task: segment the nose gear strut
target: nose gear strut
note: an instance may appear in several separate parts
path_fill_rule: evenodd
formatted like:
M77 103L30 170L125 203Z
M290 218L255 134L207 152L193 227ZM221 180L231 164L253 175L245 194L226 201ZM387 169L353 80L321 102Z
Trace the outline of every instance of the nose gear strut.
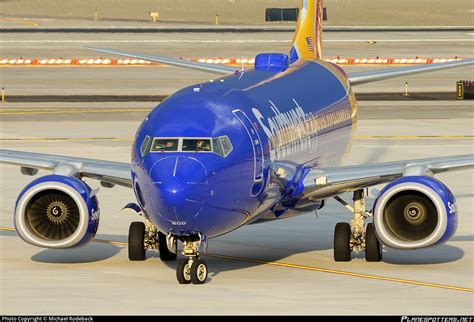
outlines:
M191 283L196 284L203 284L206 282L208 274L208 269L205 261L199 258L199 253L207 251L207 238L203 235L199 234L197 240L191 239L183 241L183 247L182 254L187 257L179 262L177 268L177 279L180 284L187 284Z

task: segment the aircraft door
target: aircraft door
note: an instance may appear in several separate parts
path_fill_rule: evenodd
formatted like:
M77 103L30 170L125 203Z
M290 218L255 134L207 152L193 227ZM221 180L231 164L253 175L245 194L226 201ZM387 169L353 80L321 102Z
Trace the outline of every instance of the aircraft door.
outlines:
M254 155L254 181L256 184L252 190L251 195L258 195L263 187L263 179L264 159L263 148L261 140L259 135L257 131L248 116L240 109L235 109L237 110L233 110L233 113L239 120L246 129L252 144Z

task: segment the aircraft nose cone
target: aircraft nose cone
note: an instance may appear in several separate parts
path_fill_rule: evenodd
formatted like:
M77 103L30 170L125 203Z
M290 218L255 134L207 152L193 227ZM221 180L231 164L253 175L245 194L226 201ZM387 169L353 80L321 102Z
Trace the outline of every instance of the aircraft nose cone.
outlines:
M204 165L198 160L192 157L176 156L170 156L168 157L163 157L154 164L150 171L150 175L156 188L159 200L156 201L161 216L181 225L195 217L199 214L203 207L207 196L207 174Z
M176 205L178 205L182 203L186 200L186 192L182 185L178 182L169 182L167 183L163 183L158 185L160 192L161 197L162 199L167 201L171 204Z

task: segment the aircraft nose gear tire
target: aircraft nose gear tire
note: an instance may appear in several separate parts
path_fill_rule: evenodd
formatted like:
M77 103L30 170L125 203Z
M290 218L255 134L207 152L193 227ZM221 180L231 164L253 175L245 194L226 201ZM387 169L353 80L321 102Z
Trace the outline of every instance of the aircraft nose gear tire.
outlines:
M177 272L176 270L177 275L177 279L180 285L181 284L187 284L191 283L191 272L190 263L188 259L180 260L177 266Z
M380 262L382 259L382 249L381 245L376 236L374 227L372 223L368 223L366 230L365 247L365 255L366 261L371 262Z
M191 268L191 280L193 284L204 284L206 280L208 275L208 271L207 266L204 260L200 259L197 259L193 261Z
M334 257L335 261L351 261L351 248L350 244L351 230L349 223L339 223L335 226L334 239Z
M176 260L177 256L177 254L170 251L169 250L167 244L166 235L158 231L159 249L160 259L163 261L172 261Z
M206 282L208 274L208 269L206 264L204 260L197 258L192 259L185 259L179 262L177 266L177 279L180 284L188 284L192 282L194 284L203 284Z
M128 241L128 253L130 261L141 261L145 260L146 252L144 243L145 237L145 224L142 222L133 222L130 226L129 230Z

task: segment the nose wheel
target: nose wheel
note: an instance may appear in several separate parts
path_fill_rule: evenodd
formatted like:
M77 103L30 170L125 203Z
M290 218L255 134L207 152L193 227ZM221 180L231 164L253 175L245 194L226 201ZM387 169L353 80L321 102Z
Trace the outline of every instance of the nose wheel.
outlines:
M208 271L207 266L204 260L198 258L193 261L193 262L191 266L191 280L193 284L204 284L206 280L208 275Z
M177 279L180 285L181 284L187 284L191 283L191 267L189 264L189 260L185 259L178 262L177 269L176 274L177 272Z
M207 265L204 260L197 257L194 258L190 257L189 259L185 259L179 262L177 266L177 279L180 284L203 284L207 281L208 271Z
M187 258L178 262L176 274L178 282L181 284L203 284L206 282L208 275L208 268L206 262L199 257L199 253L207 251L207 238L203 235L199 234L193 238L183 240L183 247L182 254Z

